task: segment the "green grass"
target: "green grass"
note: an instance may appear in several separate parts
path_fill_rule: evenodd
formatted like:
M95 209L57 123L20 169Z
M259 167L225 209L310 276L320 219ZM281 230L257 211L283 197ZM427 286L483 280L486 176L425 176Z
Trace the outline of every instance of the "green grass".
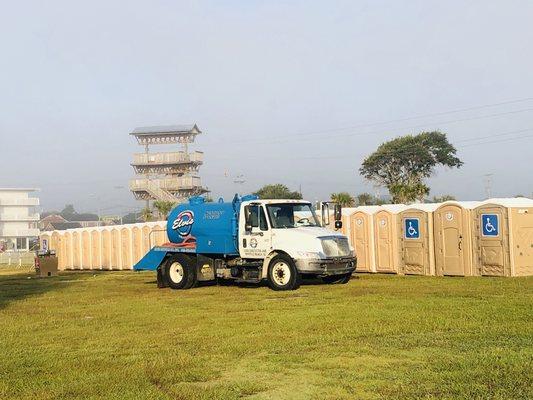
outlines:
M209 286L183 291L156 288L155 274L119 272L97 273L64 273L57 277L43 279L29 278L28 272L0 270L0 399L7 399L355 399L418 399L422 398L507 399L533 398L533 278L447 278L362 275L345 285L305 285L293 292L275 292L265 287Z

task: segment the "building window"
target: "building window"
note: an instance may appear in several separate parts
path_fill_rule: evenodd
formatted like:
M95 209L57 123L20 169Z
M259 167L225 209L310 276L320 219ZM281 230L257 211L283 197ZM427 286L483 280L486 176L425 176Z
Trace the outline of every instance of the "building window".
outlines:
M16 246L17 250L26 250L27 248L27 238L17 238L16 242Z

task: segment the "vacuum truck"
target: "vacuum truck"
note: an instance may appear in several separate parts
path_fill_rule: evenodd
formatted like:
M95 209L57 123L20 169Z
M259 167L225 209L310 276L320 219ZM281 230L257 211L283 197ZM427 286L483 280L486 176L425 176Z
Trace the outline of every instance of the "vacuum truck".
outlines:
M154 247L134 266L134 270L153 270L157 272L158 287L169 287L173 289L187 289L193 287L199 282L212 281L225 282L229 280L256 283L266 280L272 290L293 290L299 288L302 277L319 277L325 283L347 283L356 267L356 258L346 236L323 227L330 224L329 202L321 205L321 222L317 217L311 203L301 200L261 200L255 195L235 196L232 202L207 202L200 196L190 198L188 202L176 206L168 216L167 233L170 243ZM340 207L335 204L334 217L336 230L342 227Z

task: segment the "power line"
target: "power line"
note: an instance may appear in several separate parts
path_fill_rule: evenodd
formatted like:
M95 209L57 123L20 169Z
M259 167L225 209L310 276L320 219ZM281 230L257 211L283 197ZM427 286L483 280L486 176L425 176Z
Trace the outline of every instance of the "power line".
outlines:
M533 128L526 128L528 129L524 129L506 132L507 133L495 134L487 136L473 138L469 138L460 140L456 140L455 143L460 143L465 142L472 141L489 138L501 136L505 136L518 133L521 133L533 130Z
M533 135L528 135L524 136L521 136L513 138L503 139L491 141L469 144L460 147L463 147L461 148L480 145L496 143L505 142L511 142L528 138L533 138Z
M402 127L392 128L385 130L378 130L366 132L356 132L332 135L328 135L326 139L336 138L340 138L360 136L374 135L378 134L389 133L400 130L404 131L414 129L422 129L432 125L444 125L456 123L497 117L533 111L533 107L524 109L510 111L463 118L443 121L433 122ZM239 143L268 144L283 143L291 142L293 139L302 140L302 139L293 135L278 136L282 140L277 140L271 136L269 139L245 140L239 140ZM320 137L316 138L312 137L306 137L305 142L315 141L318 140L323 141L325 137ZM316 132L308 134L311 135L329 133L327 131Z

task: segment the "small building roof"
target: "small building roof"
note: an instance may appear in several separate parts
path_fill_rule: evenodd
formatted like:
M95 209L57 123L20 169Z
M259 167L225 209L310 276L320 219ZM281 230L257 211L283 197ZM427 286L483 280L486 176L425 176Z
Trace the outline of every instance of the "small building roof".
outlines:
M67 220L60 215L58 214L50 214L45 217L43 217L40 221L40 223L53 223L68 222Z
M37 188L30 188L26 187L18 188L1 188L0 186L0 191L7 191L26 192L33 192L41 190Z
M138 127L133 130L129 135L137 136L141 136L148 135L152 136L157 135L172 135L189 134L193 133L197 134L202 133L199 129L196 124L186 124L182 125L155 126L143 127Z
M78 222L49 222L45 227L46 230L65 230L70 229L81 228L81 224Z

